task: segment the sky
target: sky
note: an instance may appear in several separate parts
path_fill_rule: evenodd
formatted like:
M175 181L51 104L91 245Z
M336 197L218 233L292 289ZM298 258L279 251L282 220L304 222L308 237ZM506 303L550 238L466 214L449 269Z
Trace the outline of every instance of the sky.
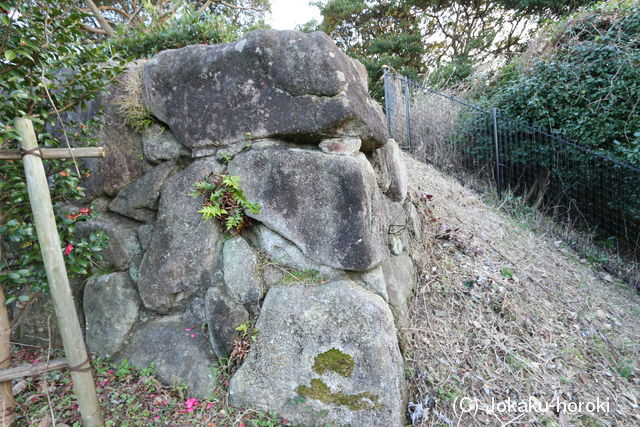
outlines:
M295 29L296 25L303 24L315 18L319 23L322 19L318 8L309 5L309 2L314 0L271 0L271 17L266 18L273 28L280 30L289 29Z

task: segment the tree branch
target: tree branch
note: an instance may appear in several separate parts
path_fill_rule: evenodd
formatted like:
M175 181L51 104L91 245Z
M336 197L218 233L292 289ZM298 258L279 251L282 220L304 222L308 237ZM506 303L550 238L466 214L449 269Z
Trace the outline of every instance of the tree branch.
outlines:
M266 10L252 7L244 6L239 6L228 3L222 0L212 0L216 3L229 8L237 10L249 10L257 12L266 12Z
M106 35L110 36L110 37L114 35L114 31L113 29L107 20L102 14L100 10L94 2L93 0L85 0L88 6L97 20L100 26Z
M101 29L94 28L84 24L82 24L81 27L83 30L88 32L96 34L109 35L105 30Z

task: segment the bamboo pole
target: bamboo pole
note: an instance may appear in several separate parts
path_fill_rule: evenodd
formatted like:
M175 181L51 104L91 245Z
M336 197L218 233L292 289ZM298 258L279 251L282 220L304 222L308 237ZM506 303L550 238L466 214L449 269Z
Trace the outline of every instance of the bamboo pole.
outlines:
M105 150L101 147L80 147L76 148L44 148L40 149L42 159L60 159L72 157L79 158L105 158ZM20 150L10 149L0 150L0 160L19 160L22 158Z
M40 157L30 154L24 156L23 160L30 202L54 307L66 356L69 364L81 415L85 426L90 427L104 425L103 417L100 408L88 357L70 288L55 219L44 168ZM17 118L14 123L20 135L20 145L23 150L33 150L38 146L32 122L27 119Z
M11 385L11 381L19 378L36 376L50 371L62 369L68 367L67 361L64 357L60 359L55 359L45 363L27 364L12 368L0 370L0 382L7 382Z
M8 312L5 303L4 285L0 283L0 368L5 369L10 367L11 359L11 350L10 341L11 329ZM3 426L13 425L15 418L15 400L13 399L12 384L10 380L0 380L0 420ZM0 202L0 226L3 222L3 217L2 213L4 207L2 202ZM2 259L2 245L0 241L0 259Z
M8 313L5 303L4 286L0 283L0 368L3 368L0 373L5 372L10 365L11 359L10 337L11 331ZM0 419L3 426L8 426L13 425L15 418L15 401L13 398L11 379L4 379L0 378Z

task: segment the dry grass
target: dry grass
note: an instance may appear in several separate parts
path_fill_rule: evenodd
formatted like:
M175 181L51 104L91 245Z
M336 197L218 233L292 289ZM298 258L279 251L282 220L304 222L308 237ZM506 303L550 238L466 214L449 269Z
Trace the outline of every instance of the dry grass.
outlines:
M142 103L142 68L145 60L139 60L130 64L128 69L118 81L121 88L121 94L115 98L115 102L116 106L128 125L136 131L140 132L146 129L152 124L154 120L147 108Z
M640 297L636 293L577 257L570 248L554 239L536 234L526 225L481 202L476 195L431 167L406 156L414 199L422 198L420 211L425 223L422 241L413 255L419 270L419 283L410 306L410 326L403 330L403 346L410 386L410 400L430 406L421 425L592 425L640 425L640 375L638 361L640 350ZM491 407L492 402L529 400L530 396L544 403L609 401L609 413L557 413L552 409L543 413L493 412L461 413L458 405L464 396Z

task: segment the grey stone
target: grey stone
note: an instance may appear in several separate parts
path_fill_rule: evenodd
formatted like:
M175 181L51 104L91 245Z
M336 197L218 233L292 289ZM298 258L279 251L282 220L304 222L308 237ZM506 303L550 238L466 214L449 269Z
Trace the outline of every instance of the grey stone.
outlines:
M13 312L11 317L14 319L24 310L23 319L18 328L12 331L12 337L17 341L24 344L37 346L45 348L50 345L55 348L62 347L62 341L53 304L50 295L46 294L37 294L32 298L36 299L25 302L17 302L11 307ZM81 327L84 328L85 320L82 304L82 294L84 281L79 279L71 279L69 282L78 319Z
M186 385L190 395L200 398L208 398L212 392L214 384L210 367L213 360L211 353L207 350L209 346L207 337L194 325L176 315L162 317L148 322L135 331L128 343L119 356L119 361L126 358L133 366L143 369L155 365L154 373L160 380L169 385Z
M138 318L140 307L140 302L133 282L127 273L113 273L95 278L88 281L85 287L83 304L86 320L86 342L90 351L101 357L111 357L118 352Z
M183 313L183 319L192 323L202 326L207 323L206 309L205 304L205 296L195 295L186 309Z
M150 161L154 163L160 163L166 161L177 160L182 157L190 157L190 151L176 139L167 127L155 123L142 133L142 139L144 155Z
M215 156L218 161L222 163L227 163L240 152L249 148L251 146L247 143L236 143L217 150ZM200 155L203 153L199 152L196 154Z
M412 200L406 199L403 206L408 220L409 229L414 238L419 241L422 237L422 226L420 217L417 210L415 206L411 201Z
M341 275L342 271L323 265L316 263L301 252L295 244L261 224L252 227L247 237L255 246L263 251L271 262L300 271L313 270L317 270L323 279L332 279ZM281 279L285 274L282 270L272 266L269 270L271 278L264 283L273 284L277 283L276 279L279 275Z
M221 227L216 220L204 221L199 211L203 200L189 196L196 182L203 180L210 175L222 172L222 167L212 158L205 158L192 163L188 168L167 180L162 188L158 215L150 245L144 256L140 267L138 285L139 293L146 308L162 313L166 313L183 309L195 294L202 293L212 284L211 276L218 267L222 234Z
M137 233L138 239L141 249L145 252L149 247L151 242L152 234L154 226L153 224L143 224L137 228Z
M337 156L304 149L274 146L261 149L253 149L236 156L229 166L229 174L240 176L240 184L249 200L260 203L261 213L247 213L292 242L307 256L315 262L336 268L361 271L372 268L381 261L383 247L379 214L381 207L376 197L376 184L374 172L363 154L352 156Z
M400 203L391 201L385 197L383 202L385 205L385 214L388 232L387 241L388 247L393 255L398 255L412 245L411 226L404 205Z
M413 294L416 282L416 271L410 256L405 252L397 256L389 256L384 259L382 263L389 301L392 310L397 323L399 326L404 324L407 320L408 304Z
M368 271L362 272L354 272L349 275L352 280L366 289L378 295L388 302L388 297L383 269L380 265Z
M220 358L227 358L232 350L235 337L237 333L236 328L241 324L249 321L249 314L245 308L236 301L225 294L223 290L218 287L213 287L208 289L205 297L205 310L208 326L210 343L216 355Z
M141 222L152 222L155 218L160 194L160 190L165 180L178 171L177 165L173 162L166 162L157 166L135 181L120 191L109 205L110 210Z
M136 229L138 225L136 222L112 213L104 212L93 216L89 220L76 222L76 231L79 237L86 237L92 232L100 230L104 232L109 238L107 247L102 252L106 263L110 265L117 271L123 271L129 268L132 262L141 253L141 249L137 237Z
M94 100L89 101L85 109L71 114L70 119L80 122L85 122L94 117L101 107L103 114L100 118L101 126L94 136L100 141L100 145L105 148L107 154L104 158L96 159L79 159L80 169L90 169L90 176L81 179L81 185L85 190L88 199L92 199L98 196L105 194L112 196L126 186L140 177L154 165L145 160L143 153L142 137L129 126L119 110L116 100L124 94L126 89L122 85L123 74Z
M319 32L308 34L294 31L256 30L238 42L215 45L196 45L161 52L145 63L143 74L143 100L153 115L168 125L179 140L192 149L211 146L225 145L246 140L248 133L252 138L273 137L316 143L323 139L334 137L362 137L363 149L369 151L386 143L387 135L386 123L381 107L369 96L364 66L341 52L326 34Z
M264 285L267 289L271 286L278 284L280 284L283 279L287 274L285 269L279 266L268 264L263 268L262 276Z
M108 206L111 200L111 199L103 197L98 197L91 201L91 208L98 212L104 212L108 210Z
M393 139L389 139L385 145L374 151L372 158L372 163L376 172L378 184L380 188L392 201L399 202L403 202L406 197L408 189L408 173L405 162L402 158L401 150L397 144Z
M222 251L223 261L224 281L227 294L231 296L235 301L243 304L253 302L258 302L262 296L263 291L258 269L258 260L256 255L246 241L240 236L236 236L225 242Z
M404 384L403 362L398 347L392 314L383 299L346 280L323 285L285 285L272 287L266 296L257 325L257 338L246 360L231 380L229 392L230 404L237 406L275 412L292 422L304 425L344 424L375 426L403 426L403 406ZM343 393L353 399L352 405L332 403L307 396L303 404L294 403L313 384L328 388L331 394ZM335 371L321 369L316 362L328 353L340 356Z
M397 235L390 235L389 244L389 248L391 252L392 255L399 255L404 251L405 247L405 246L401 238Z
M361 138L333 138L329 139L326 139L320 142L319 146L322 151L329 154L348 155L353 155L358 153L361 147L362 143Z

